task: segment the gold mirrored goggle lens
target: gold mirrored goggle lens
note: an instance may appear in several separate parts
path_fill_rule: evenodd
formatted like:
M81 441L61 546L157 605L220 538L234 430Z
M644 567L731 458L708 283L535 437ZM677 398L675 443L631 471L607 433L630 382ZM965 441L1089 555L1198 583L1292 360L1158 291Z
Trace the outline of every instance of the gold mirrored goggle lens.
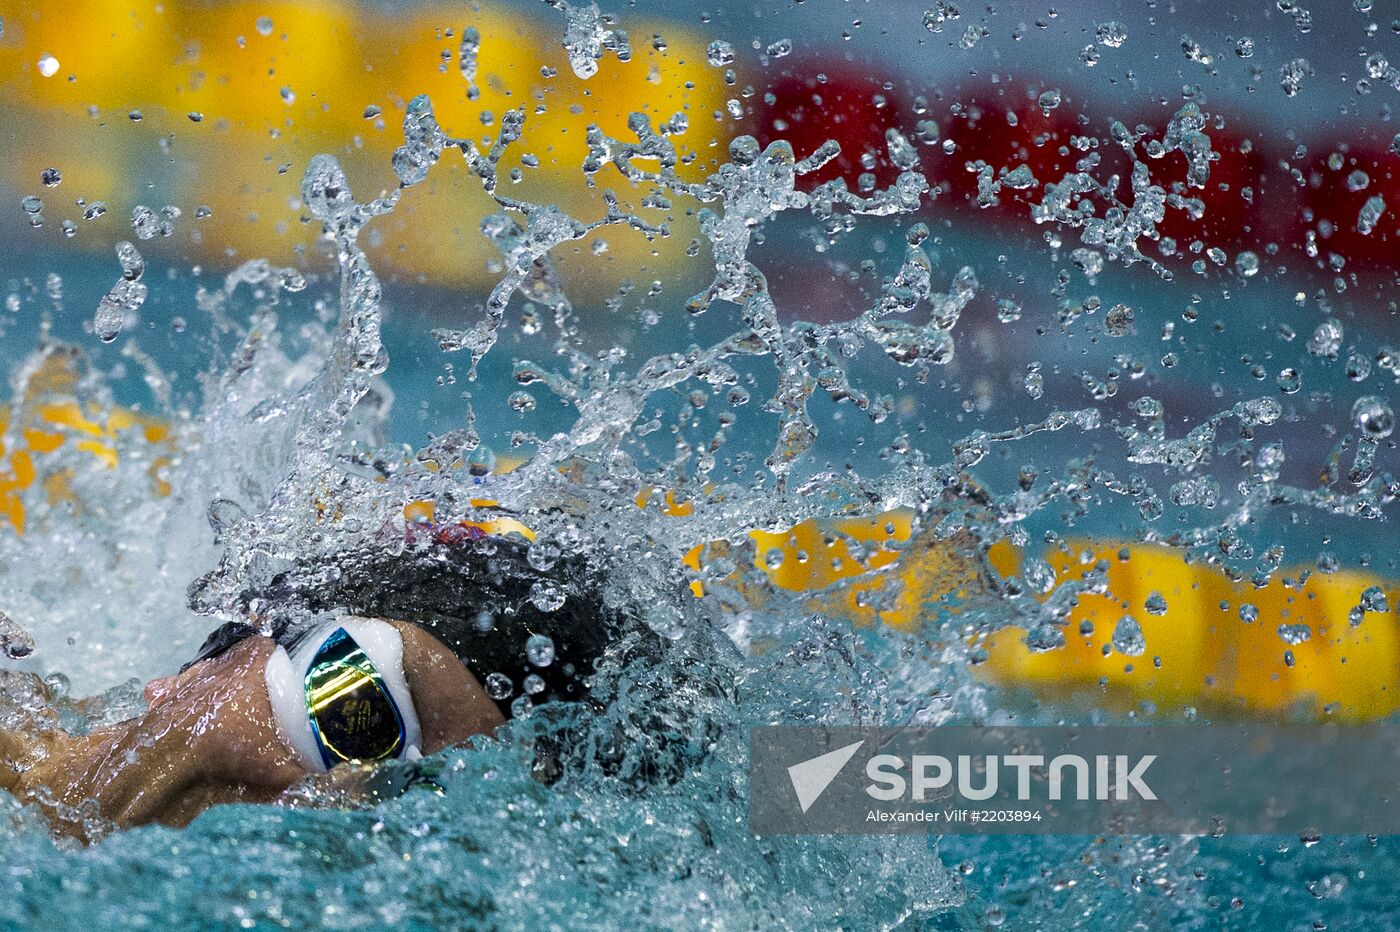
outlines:
M378 761L394 756L402 749L405 739L405 729L401 713L375 665L345 629L339 627L318 649L305 676L304 685L307 710L326 766L330 767L342 761Z

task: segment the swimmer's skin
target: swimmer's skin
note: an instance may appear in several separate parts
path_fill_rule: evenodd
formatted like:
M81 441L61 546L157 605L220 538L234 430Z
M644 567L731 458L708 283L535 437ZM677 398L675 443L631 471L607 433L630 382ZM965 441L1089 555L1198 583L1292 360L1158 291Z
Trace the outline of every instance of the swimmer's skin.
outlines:
M149 710L140 717L81 736L49 731L36 740L0 732L0 756L10 763L32 763L28 770L0 769L0 786L24 800L37 802L57 818L55 827L81 835L81 826L63 826L63 810L94 799L102 815L124 827L153 822L182 826L211 805L236 802L271 802L307 774L277 730L263 671L276 644L267 637L251 637L177 675L150 682L145 689ZM419 626L391 621L402 636L405 673L420 722L425 755L495 729L505 719L478 682L451 651Z

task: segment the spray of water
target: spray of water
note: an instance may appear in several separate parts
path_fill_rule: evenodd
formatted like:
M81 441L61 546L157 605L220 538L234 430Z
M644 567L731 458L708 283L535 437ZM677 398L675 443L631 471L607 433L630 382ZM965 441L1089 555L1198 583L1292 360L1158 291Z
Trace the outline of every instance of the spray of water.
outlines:
M372 808L341 812L308 788L295 808L215 810L182 835L155 828L108 838L97 855L56 850L31 813L13 809L5 831L15 867L62 878L67 889L101 886L130 864L165 864L209 878L213 891L170 882L154 894L94 906L98 917L154 917L211 899L226 919L395 923L575 924L603 914L662 924L894 926L962 908L962 882L923 841L752 838L745 829L746 728L761 724L939 723L1001 715L973 676L984 638L1009 625L1025 629L1033 650L1057 650L1078 599L1109 592L1103 566L1064 579L1031 549L1030 525L1057 506L1082 519L1102 501L1129 500L1142 520L1138 536L1267 585L1283 561L1279 552L1256 557L1241 531L1271 509L1313 508L1350 519L1382 519L1398 485L1374 463L1394 416L1380 397L1360 403L1347 491L1282 483L1281 404L1269 396L1239 401L1175 437L1157 399L1133 403L1140 427L1095 407L1053 411L1039 421L970 433L946 451L918 449L903 436L871 470L837 469L817 455L825 411L853 408L879 426L897 402L868 385L923 384L955 358L960 319L984 290L973 267L940 274L928 225L912 217L876 300L833 322L794 321L771 291L754 246L765 229L803 215L833 244L867 221L920 212L941 186L898 130L886 136L894 182L856 194L843 180L803 182L842 154L836 141L799 154L786 142L733 138L726 162L700 181L682 179L674 141L688 126L633 114L626 141L590 127L582 183L624 186L592 220L502 193L501 161L523 133L527 111L509 110L489 148L447 132L424 96L409 103L393 164L398 190L361 202L335 158L319 155L306 167L301 198L335 261L332 312L302 328L309 348L289 356L281 336L309 282L297 271L248 262L197 303L216 331L237 335L236 348L205 376L199 410L167 412L169 456L126 429L109 432L118 476L103 476L71 445L42 468L72 483L72 500L28 503L29 533L0 541L8 565L43 554L76 575L61 592L4 580L5 608L29 625L0 619L0 645L15 659L71 627L84 610L110 620L109 650L127 659L185 652L215 620L237 618L267 625L305 608L253 598L277 577L311 589L348 556L410 546L428 502L435 522L490 521L506 512L533 530L530 565L545 572L566 552L604 581L603 599L635 607L670 646L663 656L637 660L622 643L603 660L594 688L607 710L532 706L522 691L515 720L498 736L429 763L438 792L415 791ZM444 353L467 353L471 379L498 343L513 301L552 311L555 362L517 361L512 406L528 412L542 390L571 410L570 426L547 436L520 434L521 465L481 475L489 457L471 420L408 455L385 446L384 293L359 239L444 159L458 157L499 209L481 223L504 269L478 317L434 332ZM1059 237L1079 236L1071 261L1092 279L1108 260L1174 274L1142 250L1170 210L1199 220L1215 153L1200 106L1188 102L1159 136L1112 121L1105 138L1130 160L1127 178L1099 174L1098 140L1083 136L1083 160L1060 179L1036 179L1027 166L976 166L979 205L994 206L1006 191L1038 191L1029 215ZM719 338L631 361L613 348L591 353L552 255L611 226L651 239L670 236L676 210L693 211L714 267L710 283L671 313L722 321ZM997 451L1065 430L1110 445L1123 463L1172 478L1167 489L1077 456L1002 493L974 475ZM6 447L57 397L112 408L101 383L68 348L47 345L15 380ZM11 725L90 727L140 706L131 686L79 704L62 683L15 676L8 683ZM595 7L558 2L571 66L587 79L606 50L628 59L628 36ZM144 298L141 256L121 244L122 278L97 308L94 330L114 341ZM802 593L773 584L782 561L849 561L861 570ZM1127 842L1108 874L1141 862L1179 883L1193 848ZM777 421L756 461L736 452L739 415L759 384L773 387L759 406ZM762 551L753 530L781 534L809 519L821 526L823 552ZM835 522L894 513L908 526L872 543ZM1154 650L1132 616L1114 628L1113 649L1130 659ZM565 745L561 778L547 790L534 777L537 748ZM1154 183L1150 163L1176 152L1187 161L1185 185ZM481 37L469 29L461 39L461 74L472 92ZM1226 482L1206 471L1227 458L1240 473L1227 511L1214 512ZM716 396L730 404L703 441L688 429ZM131 615L178 619L186 602L204 621L116 628ZM1158 532L1166 501L1209 515ZM1108 337L1131 333L1134 311L1125 304L1104 314ZM120 546L135 521L159 530L150 549ZM234 861L257 873L258 900L239 897ZM998 570L991 553L1006 544L1027 548L1019 567ZM537 606L560 606L571 594L565 585L531 592ZM1098 299L1061 306L1061 323L1096 312ZM57 360L73 377L59 386L33 384ZM907 630L849 622L904 613ZM28 885L19 908L43 912L45 891ZM304 899L311 887L337 892L324 906ZM344 854L329 866L308 855L332 847ZM110 600L145 591L117 613Z

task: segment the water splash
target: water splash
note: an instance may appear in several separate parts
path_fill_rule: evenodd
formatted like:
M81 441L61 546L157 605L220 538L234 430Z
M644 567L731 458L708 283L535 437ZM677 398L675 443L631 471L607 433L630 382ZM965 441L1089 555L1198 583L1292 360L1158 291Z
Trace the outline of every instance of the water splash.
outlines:
M167 500L150 495L152 452L114 432L122 498L79 518L78 559L121 579L82 589L107 599L192 566L218 565L191 586L189 603L208 619L240 617L265 625L302 607L251 600L278 576L314 588L342 561L409 545L428 518L404 506L429 501L440 524L512 512L535 533L529 565L544 573L567 551L605 579L604 599L636 607L670 646L662 658L630 662L626 643L609 653L595 683L604 712L529 706L527 684L487 679L491 689L524 691L519 717L497 738L432 762L440 793L417 791L363 811L319 811L326 799L305 787L300 808L213 811L181 837L156 829L109 838L98 858L54 850L28 814L17 813L7 829L12 870L53 874L71 888L108 887L128 862L144 866L178 845L184 869L209 879L200 890L161 875L159 894L105 899L90 907L105 918L156 917L180 907L231 921L318 922L354 915L395 923L581 924L600 915L696 924L891 925L928 919L965 901L958 879L924 843L751 838L744 828L745 730L756 723L937 723L1000 714L972 675L986 637L1014 625L1037 652L1065 650L1080 603L1112 595L1110 564L1088 553L1068 575L1030 548L1033 523L1058 509L1067 528L1120 499L1140 517L1132 533L1266 588L1282 565L1283 553L1253 548L1240 532L1263 514L1306 507L1348 518L1382 520L1400 489L1374 462L1394 415L1380 395L1357 401L1354 439L1338 451L1336 472L1311 488L1284 482L1287 407L1273 396L1244 398L1182 430L1168 402L1144 395L1119 413L1096 377L1097 407L1063 409L964 434L945 451L898 438L880 455L884 468L839 468L817 456L830 411L857 410L878 427L896 411L895 380L926 386L969 354L968 324L996 271L960 265L944 274L938 240L918 215L939 189L936 166L895 129L883 138L894 182L855 194L844 179L810 183L842 154L835 140L798 154L787 141L735 137L724 162L699 181L682 177L674 141L689 124L633 114L625 141L590 126L581 177L592 186L615 176L654 206L631 211L608 189L601 218L579 219L559 205L505 196L498 185L501 160L522 135L527 111L509 110L490 145L446 133L425 96L411 100L392 165L400 190L360 203L337 159L320 155L307 166L300 193L335 262L336 293L304 356L281 352L282 316L309 283L299 272L250 261L197 301L201 313L238 335L237 346L205 380L203 408L187 417L168 412L183 463L156 472L173 486ZM361 245L362 234L455 150L496 206L481 230L500 252L502 273L480 317L435 331L443 351L469 353L472 379L500 342L514 300L552 310L557 364L516 359L507 405L527 416L553 395L573 420L551 436L520 435L523 464L493 473L472 419L410 454L385 447L380 431L388 405L383 288ZM1199 221L1218 154L1199 103L1187 102L1160 133L1110 122L1105 140L1130 160L1128 175L1104 174L1089 141L1075 172L1040 180L1027 164L976 167L979 207L1028 191L1031 220L1080 234L1071 261L1091 280L1113 262L1172 273L1143 252L1172 210ZM556 254L613 225L648 239L667 237L677 202L695 212L714 275L674 313L715 328L706 339L633 361L622 352L586 352ZM829 244L859 226L907 216L874 297L820 324L795 318L771 288L760 257L764 233L801 217ZM696 439L693 416L717 393L776 417L758 469L728 469L718 455L738 432L728 411L712 435ZM626 36L597 10L559 2L571 65L585 79L609 49L626 59ZM1148 323L1149 305L1102 302L1061 303L1065 328L1106 306L1101 333L1120 345ZM1169 606L1157 591L1111 627L1112 650L1132 659L1158 649L1142 629ZM1006 491L996 482L998 455L1061 437L1074 451L1061 462L1021 468ZM5 603L43 642L72 624L72 612L41 628L50 591ZM117 554L134 512L169 536L154 554ZM930 554L957 585L877 568L877 559ZM53 470L73 469L80 499L103 505L97 470L68 448ZM909 527L868 540L834 522L899 512ZM824 563L833 573L809 592L774 584L779 569ZM536 780L537 750L551 742L572 748L552 789ZM351 837L361 844L354 863L309 863L303 852ZM250 905L243 876L216 868L258 851L259 901ZM94 327L104 342L123 334L129 287ZM67 393L110 409L99 378L79 378ZM22 378L6 444L49 389L28 399ZM460 69L472 92L479 36L463 33ZM1338 358L1345 337L1339 324L1315 339L1319 359ZM894 619L905 611L911 630L851 627L848 616ZM1019 566L997 570L989 552L1006 541L1024 550ZM1151 169L1172 154L1187 165L1183 181L1165 184ZM821 550L797 545L794 525L819 518ZM64 511L33 509L36 528L72 530ZM1058 373L1036 364L1023 383L1035 398ZM564 585L531 590L543 610L571 597ZM121 283L140 284L141 257L127 244ZM1127 845L1125 860L1173 870L1144 846ZM305 890L321 885L343 894L332 915ZM171 619L167 585L140 608ZM32 705L72 709L28 680ZM6 556L33 559L33 537L5 544ZM1384 593L1359 596L1360 615L1386 610ZM16 908L44 909L46 889L32 886ZM1301 625L1277 634L1300 650L1313 634ZM937 4L930 30L960 16L953 4ZM1051 558L1076 546L1044 531ZM1012 302L1005 323L1042 310ZM247 293L257 296L244 322L232 310ZM753 529L781 537L765 556ZM133 707L129 695L102 701L118 714ZM1116 49L1120 32L1102 26L1097 40ZM543 667L552 648L535 642L529 655ZM1121 475L1098 461L1114 454L1126 465ZM26 641L0 624L7 650ZM1168 531L1164 501L1183 509ZM1065 103L1040 97L1046 114Z
M147 286L141 281L145 268L144 261L135 246L128 242L122 242L117 245L117 255L122 268L122 276L100 301L93 320L94 333L104 342L113 342L121 332L128 319L126 315L139 309L147 297Z
M585 5L564 0L543 0L546 4L560 11L566 17L566 30L562 41L574 73L581 79L589 79L598 72L598 63L607 51L613 51L621 62L630 61L631 52L627 33L612 26L610 18L603 15L595 2L590 2Z

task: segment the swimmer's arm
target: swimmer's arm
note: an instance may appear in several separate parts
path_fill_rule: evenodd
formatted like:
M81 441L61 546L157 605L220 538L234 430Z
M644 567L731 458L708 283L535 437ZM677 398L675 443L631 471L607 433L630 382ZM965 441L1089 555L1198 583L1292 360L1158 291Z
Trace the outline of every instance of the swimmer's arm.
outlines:
M151 706L145 715L83 736L55 735L37 763L19 776L16 796L37 802L55 816L92 798L103 816L125 827L155 821L182 825L209 805L221 802L269 800L304 773L276 730L266 692L263 669L274 645L266 638L251 638L217 658L200 663L150 692Z
M14 791L23 800L39 804L49 815L56 829L65 833L82 833L82 828L73 815L86 799L96 800L101 815L121 825L140 824L157 818L197 779L198 765L189 742L171 732L155 734L145 727L145 719L135 719L79 736L54 734L45 741L38 760L20 776Z

